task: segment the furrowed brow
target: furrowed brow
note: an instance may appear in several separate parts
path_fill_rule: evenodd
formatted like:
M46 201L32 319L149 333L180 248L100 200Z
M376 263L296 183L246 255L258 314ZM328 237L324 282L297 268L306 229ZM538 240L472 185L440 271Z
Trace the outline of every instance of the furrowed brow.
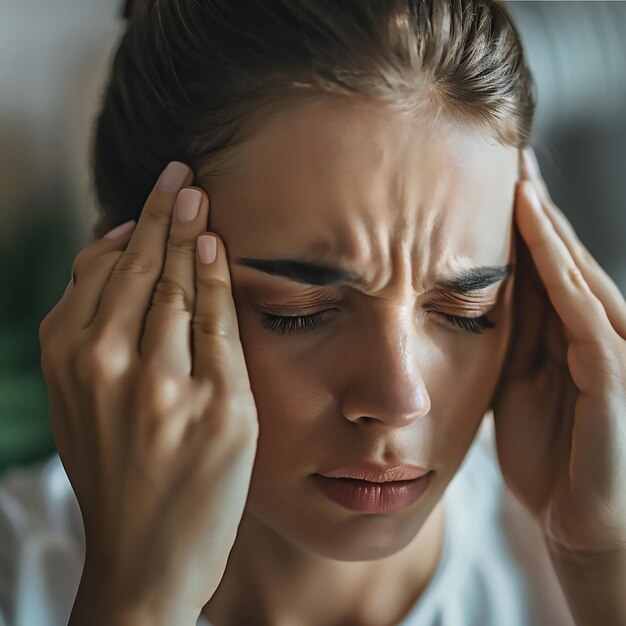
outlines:
M334 286L341 285L362 286L367 284L365 277L356 273L334 266L295 259L260 259L245 257L237 257L233 261L240 265L246 266L268 274L285 278L292 281L308 285L323 286ZM510 275L513 269L513 264L502 266L484 266L466 269L458 275L451 278L436 279L431 290L447 291L460 294L464 294L483 289L500 281Z

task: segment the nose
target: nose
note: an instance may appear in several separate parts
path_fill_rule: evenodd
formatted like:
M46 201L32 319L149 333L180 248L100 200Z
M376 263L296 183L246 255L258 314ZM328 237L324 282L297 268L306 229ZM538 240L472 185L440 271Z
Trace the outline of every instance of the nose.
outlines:
M421 373L420 362L425 360L410 313L405 308L380 312L375 318L353 329L350 354L346 357L349 361L349 377L343 396L342 407L344 416L355 423L375 421L392 429L407 426L430 411L430 399Z

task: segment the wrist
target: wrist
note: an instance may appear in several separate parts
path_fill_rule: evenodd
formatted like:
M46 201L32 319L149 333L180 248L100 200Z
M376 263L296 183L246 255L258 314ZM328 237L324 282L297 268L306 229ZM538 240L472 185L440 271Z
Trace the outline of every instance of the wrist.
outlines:
M69 620L68 626L128 626L157 626L164 623L155 618L147 608L137 607L123 607L113 599L109 597L107 602L106 594L90 580L86 579L80 583Z
M619 549L600 553L583 551L569 550L546 540L549 556L577 626L594 626L598 624L605 626L620 626L626 623L626 596L624 592L624 582L626 578L626 549Z
M176 605L176 594L162 591L151 593L147 590L144 594L133 593L127 584L123 587L114 577L103 575L99 569L86 561L69 620L68 626L170 626L174 624L182 626L195 626L198 616L192 611L181 611ZM158 597L158 601L149 599Z

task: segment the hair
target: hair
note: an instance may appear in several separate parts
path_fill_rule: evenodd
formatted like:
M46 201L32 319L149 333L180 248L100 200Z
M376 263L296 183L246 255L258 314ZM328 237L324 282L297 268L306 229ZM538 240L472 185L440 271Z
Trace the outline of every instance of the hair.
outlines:
M171 159L186 162L196 171L196 185L228 171L230 154L261 124L264 115L299 99L360 96L388 104L392 108L410 112L424 110L481 125L500 143L521 148L529 142L535 107L534 82L525 61L521 39L507 9L498 0L224 0L136 0L125 5L127 24L114 57L93 132L91 173L99 210L112 226L137 217L161 170Z

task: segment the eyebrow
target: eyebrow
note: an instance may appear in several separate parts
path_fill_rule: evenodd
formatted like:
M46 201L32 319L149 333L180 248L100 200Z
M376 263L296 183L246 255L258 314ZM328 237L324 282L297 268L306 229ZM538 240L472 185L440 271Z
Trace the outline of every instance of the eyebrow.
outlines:
M245 257L236 257L233 262L273 275L282 277L292 281L308 285L325 286L350 285L361 286L367 284L366 278L358 274L338 267L295 259L261 259ZM513 264L508 264L503 266L483 266L465 269L455 276L450 278L442 278L435 281L432 290L440 290L460 294L464 294L483 289L508 277L513 272Z

